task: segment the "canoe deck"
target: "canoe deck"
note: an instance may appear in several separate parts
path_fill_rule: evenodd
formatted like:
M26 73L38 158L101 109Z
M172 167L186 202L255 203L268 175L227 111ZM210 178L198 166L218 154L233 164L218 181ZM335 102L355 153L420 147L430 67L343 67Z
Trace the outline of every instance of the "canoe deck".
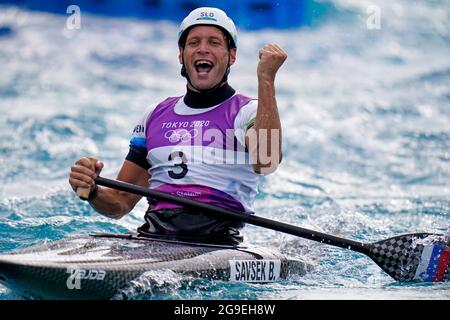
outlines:
M104 235L80 235L0 255L0 282L21 295L47 299L110 299L129 286L131 281L150 273L156 274L168 271L178 274L195 277L227 281L268 283L285 279L290 275L304 275L312 267L303 261L296 259L290 259L276 251L267 248L226 246L163 240L157 240L130 235L102 234Z

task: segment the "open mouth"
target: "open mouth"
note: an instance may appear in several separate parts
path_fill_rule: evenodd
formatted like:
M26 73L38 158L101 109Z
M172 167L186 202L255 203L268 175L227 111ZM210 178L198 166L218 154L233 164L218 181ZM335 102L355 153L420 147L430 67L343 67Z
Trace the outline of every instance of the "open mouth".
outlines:
M211 61L205 60L199 60L194 63L195 68L198 73L206 73L210 72L213 67L213 63Z

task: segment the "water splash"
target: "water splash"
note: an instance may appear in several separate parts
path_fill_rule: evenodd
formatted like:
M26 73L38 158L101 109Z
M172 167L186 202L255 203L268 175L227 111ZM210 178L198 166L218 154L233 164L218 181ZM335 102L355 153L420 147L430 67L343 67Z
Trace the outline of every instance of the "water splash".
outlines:
M170 270L154 270L143 273L136 279L131 281L129 286L115 294L112 300L137 300L157 298L163 295L168 295L176 297L177 291L182 286L183 276Z

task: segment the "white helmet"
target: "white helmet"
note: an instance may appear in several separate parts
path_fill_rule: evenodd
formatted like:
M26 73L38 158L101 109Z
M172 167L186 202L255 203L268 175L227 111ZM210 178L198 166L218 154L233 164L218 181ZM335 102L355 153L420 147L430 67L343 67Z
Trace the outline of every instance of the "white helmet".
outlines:
M230 42L230 48L237 48L237 32L236 27L234 23L226 14L223 10L217 8L207 7L202 7L194 10L183 20L180 26L178 34L178 42L179 46L182 46L185 40L187 32L194 26L199 25L211 25L216 26L223 30L226 34Z

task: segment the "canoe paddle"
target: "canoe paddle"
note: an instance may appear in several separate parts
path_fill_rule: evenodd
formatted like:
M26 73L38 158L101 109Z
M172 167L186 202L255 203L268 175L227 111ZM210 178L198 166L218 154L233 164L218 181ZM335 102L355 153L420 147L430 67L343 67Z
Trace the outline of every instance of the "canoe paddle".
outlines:
M221 218L235 221L239 221L304 238L334 246L358 252L368 256L390 276L394 279L401 282L437 282L450 280L450 244L444 235L425 233L406 234L373 243L366 243L350 240L295 226L250 214L229 210L224 208L179 197L166 193L135 185L115 180L98 177L94 181L99 185L139 195L169 202L191 208L198 209Z

